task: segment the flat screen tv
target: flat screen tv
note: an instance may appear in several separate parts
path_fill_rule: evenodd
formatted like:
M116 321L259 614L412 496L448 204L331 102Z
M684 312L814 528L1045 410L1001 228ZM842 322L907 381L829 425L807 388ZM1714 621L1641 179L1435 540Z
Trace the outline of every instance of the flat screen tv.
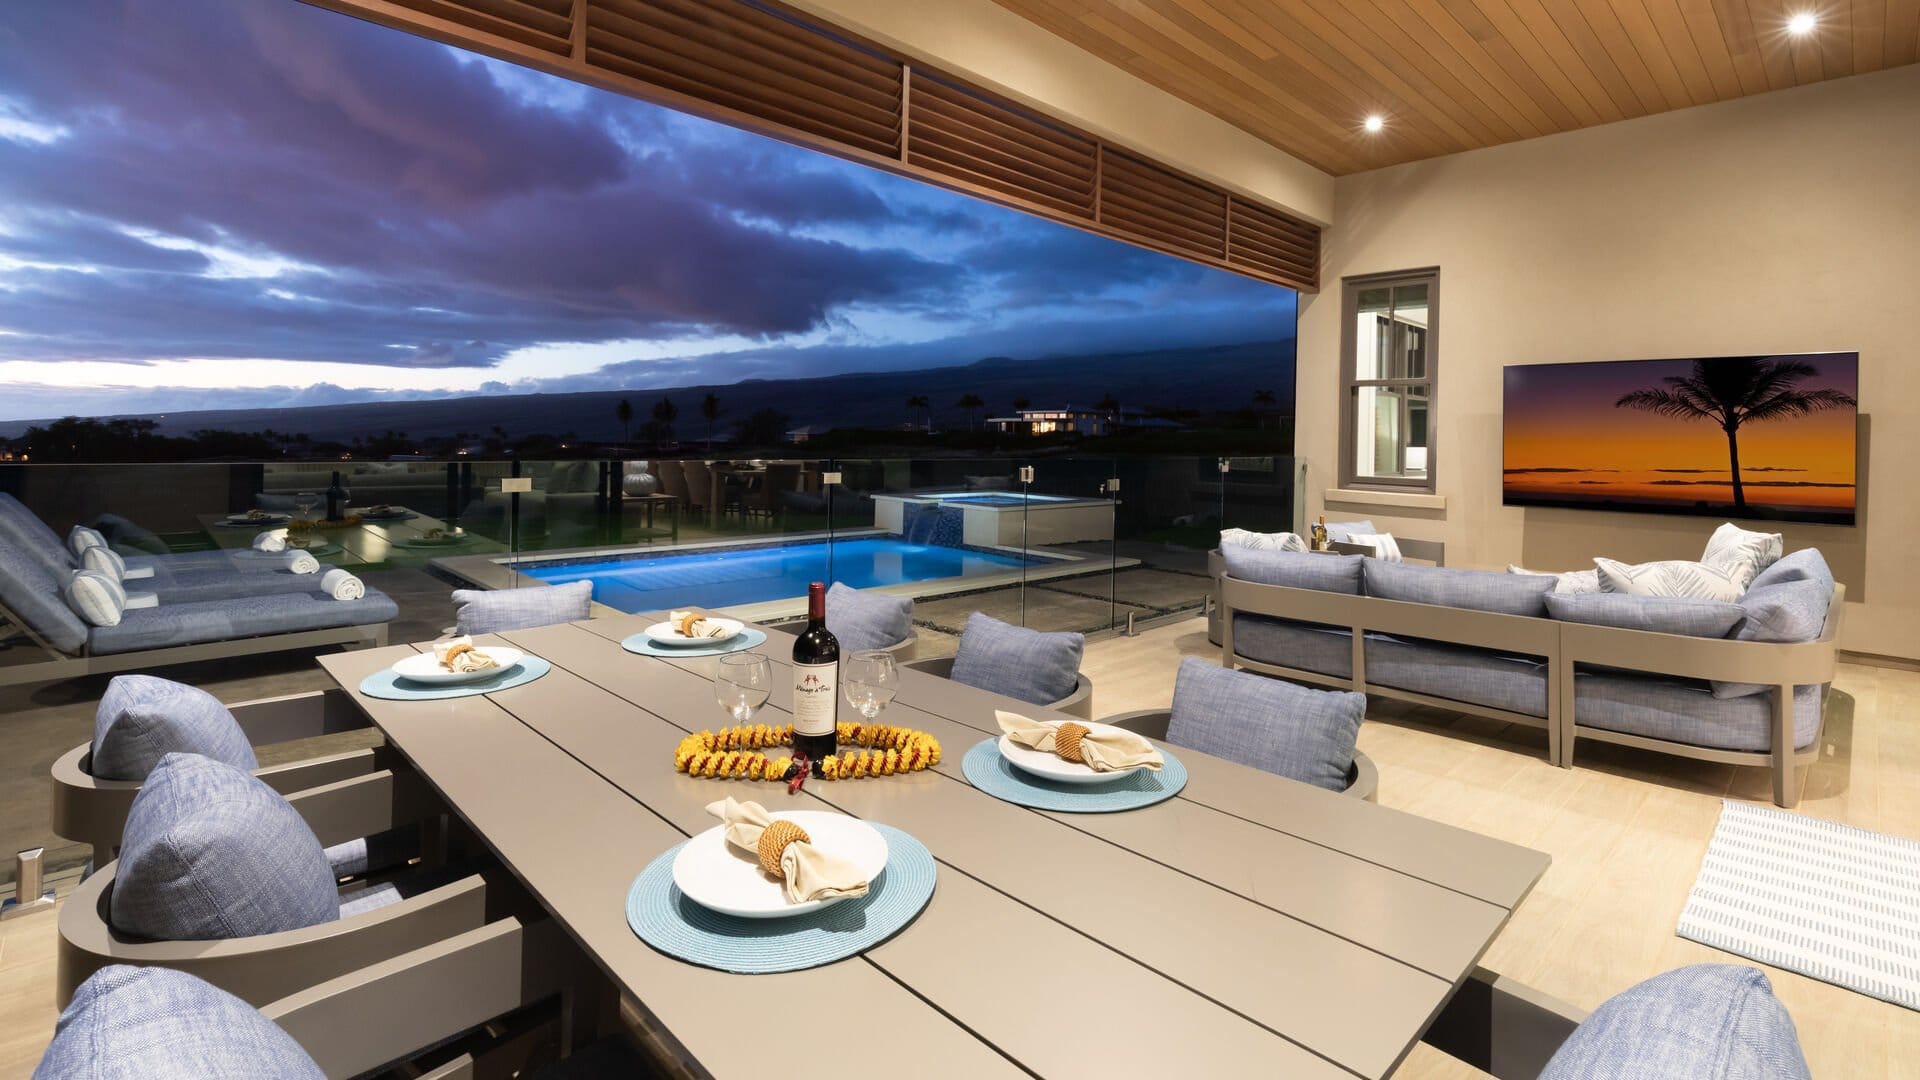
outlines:
M1546 506L1852 525L1855 520L1858 353L1803 354L1506 366L1504 370L1504 504L1512 506Z

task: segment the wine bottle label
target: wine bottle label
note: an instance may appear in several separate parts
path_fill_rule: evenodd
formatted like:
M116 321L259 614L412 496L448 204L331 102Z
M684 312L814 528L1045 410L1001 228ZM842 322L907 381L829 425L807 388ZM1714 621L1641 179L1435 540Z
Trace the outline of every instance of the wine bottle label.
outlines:
M800 735L821 736L834 734L837 696L837 663L821 664L794 664L795 678L793 713L795 731Z

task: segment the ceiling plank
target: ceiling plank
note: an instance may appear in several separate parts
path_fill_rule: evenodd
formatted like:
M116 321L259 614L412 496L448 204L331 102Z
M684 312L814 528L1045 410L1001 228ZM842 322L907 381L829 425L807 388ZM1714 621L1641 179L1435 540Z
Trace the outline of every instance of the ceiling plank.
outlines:
M1650 47L1663 49L1685 86L1687 95L1692 104L1707 104L1721 99L1704 59L1677 0L1642 0L1653 30Z
M1712 0L1678 0L1678 5L1691 37L1710 77L1718 100L1727 100L1740 96L1745 92Z
M1866 73L1879 70L1884 66L1884 36L1888 5L1886 0L1850 0L1850 14L1853 31L1853 68L1856 73Z
M1920 0L1888 0L1883 55L1885 68L1913 63L1920 58Z

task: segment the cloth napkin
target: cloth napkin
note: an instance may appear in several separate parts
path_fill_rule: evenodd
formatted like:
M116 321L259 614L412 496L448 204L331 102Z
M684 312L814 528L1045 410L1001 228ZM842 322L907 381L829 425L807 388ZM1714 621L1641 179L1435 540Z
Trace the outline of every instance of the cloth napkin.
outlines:
M434 643L433 650L437 661L452 672L464 673L498 667L498 662L487 654L474 650L471 636L461 636L447 641Z
M286 550L287 546L284 534L278 531L270 530L257 534L252 541L252 548L261 552L276 553Z
M787 845L781 855L785 895L790 903L866 895L870 884L853 864L824 852L811 843L797 841ZM724 836L729 843L757 856L761 834L774 820L760 803L742 802L730 797L706 806L707 812L725 822Z
M353 600L365 598L365 587L362 581L347 571L335 568L323 575L319 583L320 590L326 593L334 600Z
M1157 771L1163 767L1164 758L1146 738L1134 733L1115 729L1096 733L1091 731L1081 739L1080 750L1084 762L1095 772L1119 771L1142 767ZM1054 753L1057 722L1038 721L1015 713L997 710L996 715L1000 727L1016 744L1045 753Z
M287 568L293 573L299 575L311 574L318 571L319 565L317 558L308 551L293 549L288 553Z

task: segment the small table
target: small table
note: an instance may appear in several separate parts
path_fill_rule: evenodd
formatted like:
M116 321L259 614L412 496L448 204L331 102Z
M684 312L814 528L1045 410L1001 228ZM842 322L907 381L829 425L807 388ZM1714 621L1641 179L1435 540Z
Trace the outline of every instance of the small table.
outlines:
M623 510L629 504L637 505L643 508L645 513L645 528L651 533L655 532L655 509L664 505L668 510L670 515L669 538L677 541L680 528L680 500L675 496L664 493L657 492L652 494L638 495L622 495L620 501Z

